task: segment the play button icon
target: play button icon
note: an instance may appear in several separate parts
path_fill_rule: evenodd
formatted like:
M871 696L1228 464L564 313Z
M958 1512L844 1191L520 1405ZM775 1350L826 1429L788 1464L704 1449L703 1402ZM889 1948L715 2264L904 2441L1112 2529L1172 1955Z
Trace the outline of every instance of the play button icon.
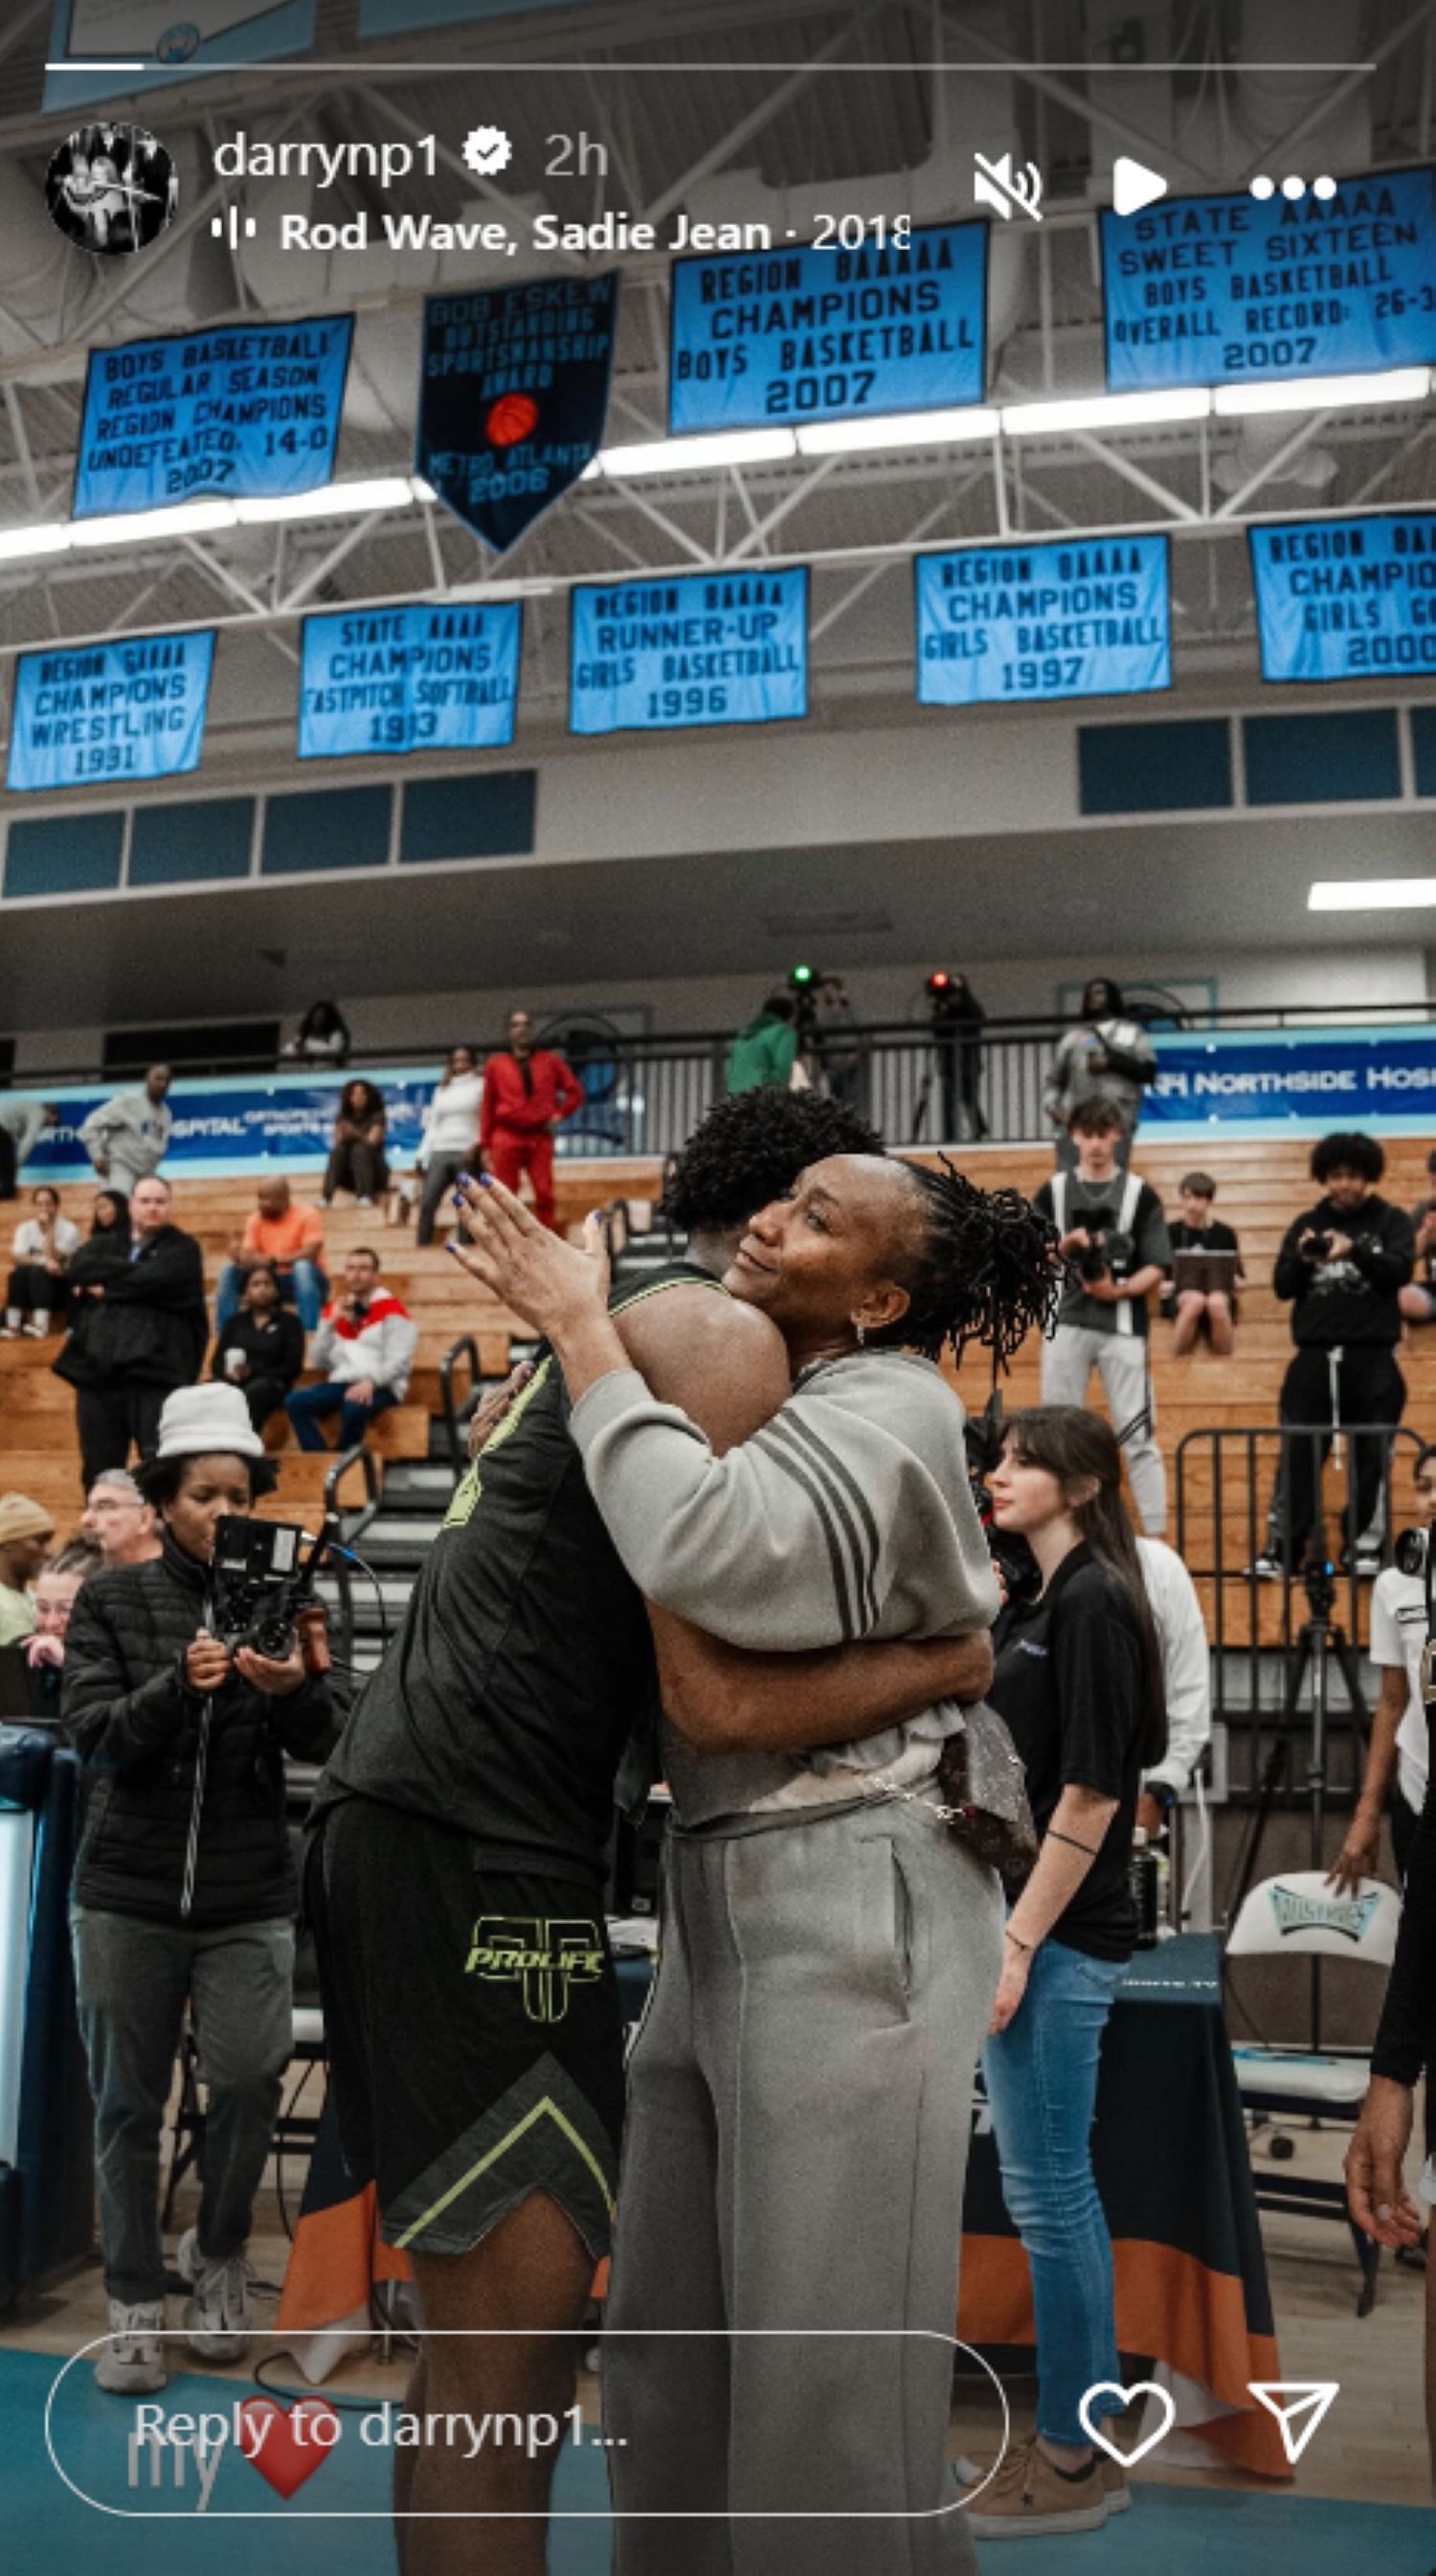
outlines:
M1166 178L1127 156L1119 156L1113 166L1113 205L1118 216L1131 216L1166 195L1169 184Z

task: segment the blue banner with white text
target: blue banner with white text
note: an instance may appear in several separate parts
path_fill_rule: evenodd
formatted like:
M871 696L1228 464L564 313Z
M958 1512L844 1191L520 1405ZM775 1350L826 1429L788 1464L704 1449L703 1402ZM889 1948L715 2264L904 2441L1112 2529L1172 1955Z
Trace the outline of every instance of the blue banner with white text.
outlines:
M988 227L973 222L913 228L905 246L891 240L780 249L678 259L672 267L669 426L671 434L817 422L978 404L984 395Z
M1253 527L1249 533L1263 677L1267 682L1326 682L1404 674L1436 676L1436 512Z
M47 114L119 97L127 99L151 89L205 74L303 52L312 44L315 27L315 0L55 0L42 105Z
M924 704L1020 703L1070 697L1159 691L1171 686L1169 548L1161 535L986 547L916 557L917 695Z
M1268 1133L1385 1128L1425 1131L1436 1113L1436 1026L1397 1025L1387 1028L1327 1028L1239 1033L1158 1032L1153 1036L1158 1058L1158 1076L1143 1096L1142 1133L1158 1127L1166 1134L1232 1126Z
M778 721L807 715L808 579L806 567L766 573L725 573L574 588L570 606L570 730L577 734Z
M1423 168L1345 179L1332 198L1237 195L1165 200L1128 217L1104 209L1100 218L1108 384L1114 392L1385 371L1436 363L1436 172Z
M74 517L140 511L203 497L269 497L301 494L331 481L353 333L352 316L220 328L90 351L72 502Z
M195 770L200 759L215 641L214 630L130 637L117 642L27 653L17 661L6 784L13 791L62 789L101 781L144 781Z
M513 738L521 650L521 602L484 605L468 602L417 604L364 612L337 612L304 621L297 750L301 758L504 746Z

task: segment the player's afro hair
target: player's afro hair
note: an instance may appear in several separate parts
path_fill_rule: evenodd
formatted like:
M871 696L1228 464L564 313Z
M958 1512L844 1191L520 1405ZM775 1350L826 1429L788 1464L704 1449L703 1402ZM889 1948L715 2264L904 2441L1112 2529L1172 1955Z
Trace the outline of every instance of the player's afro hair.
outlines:
M842 1154L881 1155L885 1149L876 1131L858 1113L823 1095L764 1085L723 1100L708 1112L677 1159L664 1190L660 1213L685 1232L728 1230L789 1190L803 1168L830 1156Z

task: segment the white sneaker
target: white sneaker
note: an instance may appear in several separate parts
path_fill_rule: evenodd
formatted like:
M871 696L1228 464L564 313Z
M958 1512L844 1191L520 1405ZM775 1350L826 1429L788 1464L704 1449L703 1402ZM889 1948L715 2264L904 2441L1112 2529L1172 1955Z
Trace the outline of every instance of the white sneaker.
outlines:
M253 2327L245 2252L241 2251L227 2259L212 2262L199 2251L196 2229L191 2228L181 2237L176 2257L177 2269L194 2291L184 2310L184 2323L190 2348L197 2358L215 2362L229 2362L243 2357Z
M143 2395L164 2389L167 2376L162 2335L165 2322L164 2301L128 2304L112 2299L109 2303L109 2340L95 2361L94 2375L97 2386L109 2393Z

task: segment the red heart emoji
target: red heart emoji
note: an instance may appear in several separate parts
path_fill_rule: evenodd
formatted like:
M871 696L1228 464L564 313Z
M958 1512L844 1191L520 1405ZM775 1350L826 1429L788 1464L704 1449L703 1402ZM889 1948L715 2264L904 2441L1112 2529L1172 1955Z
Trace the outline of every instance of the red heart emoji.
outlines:
M240 2448L279 2496L289 2498L321 2466L341 2434L340 2418L323 2398L303 2398L286 2410L270 2397L246 2400L239 2409Z

